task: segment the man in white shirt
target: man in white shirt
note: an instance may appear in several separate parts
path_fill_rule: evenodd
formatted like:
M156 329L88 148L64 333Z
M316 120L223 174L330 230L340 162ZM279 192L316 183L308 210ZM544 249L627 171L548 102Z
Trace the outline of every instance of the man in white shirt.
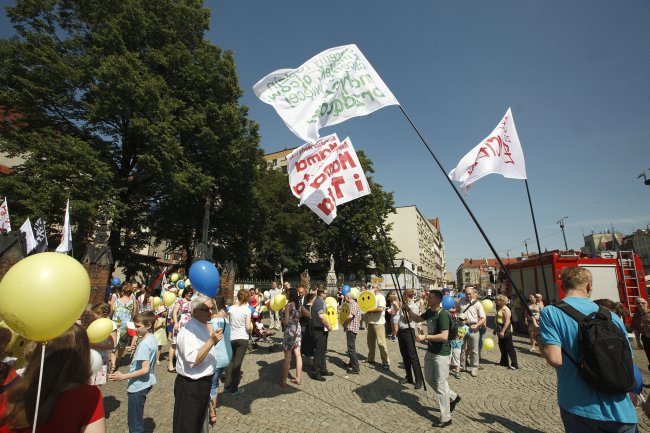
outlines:
M275 311L270 309L270 328L278 330L282 329L281 328L280 315L280 311ZM282 293L282 291L278 286L277 282L273 280L271 289L269 292L269 299L273 299L278 294Z
M482 305L478 299L478 295L475 289L468 286L465 290L465 298L461 299L459 303L459 314L464 314L467 318L467 324L471 331L465 335L461 351L461 357L460 362L461 370L466 370L474 377L478 377L480 328L486 324L486 315ZM470 357L470 362L469 366L466 365L467 353Z
M173 433L193 433L202 431L206 418L212 378L214 374L216 365L216 357L214 347L222 337L222 328L210 333L206 324L211 318L212 300L202 295L192 301L192 319L179 332L177 338L177 362L176 367L177 375L174 386L174 394L175 400L173 418Z
M383 368L387 370L390 368L390 362L387 350L385 330L385 317L384 313L386 306L386 300L384 296L381 292L378 284L373 284L372 287L376 301L376 309L366 311L365 316L368 327L367 339L368 349L368 357L366 362L370 364L375 364L375 346L376 344L379 348Z

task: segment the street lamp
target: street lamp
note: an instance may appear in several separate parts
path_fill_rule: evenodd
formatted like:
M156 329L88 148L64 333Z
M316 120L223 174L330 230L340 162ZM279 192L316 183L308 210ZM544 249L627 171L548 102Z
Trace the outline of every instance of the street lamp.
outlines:
M563 217L556 222L556 224L559 224L562 232L565 246L565 251L568 250L568 247L564 229L564 220L568 218L568 216L564 216L566 217Z
M283 271L277 272L275 272L275 275L276 277L279 276L281 281L281 287L282 287L284 283L283 279L283 275L287 273L289 269L285 268L281 270ZM281 266L280 267L281 269Z
M528 238L523 241L523 242L525 246L526 251L526 255L528 258L529 252L527 242L531 239L529 238Z

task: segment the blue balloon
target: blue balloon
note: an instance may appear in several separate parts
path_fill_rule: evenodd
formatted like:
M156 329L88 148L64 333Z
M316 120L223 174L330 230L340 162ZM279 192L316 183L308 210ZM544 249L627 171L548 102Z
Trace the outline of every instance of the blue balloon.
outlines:
M460 299L464 299L466 297L465 293L461 292L459 293L458 293L457 297Z
M643 378L640 370L637 365L634 365L635 387L631 392L632 392L639 395L642 393L643 387Z
M185 285L184 281L182 280L178 280L180 281L177 281L176 285L179 290L180 290L184 289Z
M111 280L111 285L113 286L117 286L121 284L121 282L120 278L116 277L113 277Z
M193 263L189 271L189 279L191 280L193 288L199 292L209 297L214 297L217 293L219 289L220 278L219 273L214 264L205 260L200 260Z
M443 309L448 310L449 310L455 306L455 303L454 298L448 295L447 295L443 297L442 301L442 305Z
M347 284L342 286L341 291L342 295L346 295L351 291L351 287Z

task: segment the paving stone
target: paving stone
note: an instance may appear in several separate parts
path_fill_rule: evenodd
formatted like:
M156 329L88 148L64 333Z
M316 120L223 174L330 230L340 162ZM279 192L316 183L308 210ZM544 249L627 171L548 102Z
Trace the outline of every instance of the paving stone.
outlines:
M213 431L248 432L290 432L355 433L431 432L433 423L439 415L436 399L431 389L414 390L412 385L397 383L404 373L397 343L387 342L392 365L389 371L362 364L360 375L347 375L343 366L347 362L345 334L339 330L329 336L328 368L335 374L324 382L312 381L304 371L300 386L290 384L286 389L279 386L284 354L280 351L268 351L264 344L245 355L242 369L244 373L241 386L246 391L240 396L220 395L218 402L218 422ZM516 335L514 339L520 366L519 370L513 371L498 365L499 350L483 351L481 364L484 368L476 379L463 372L460 379L449 378L450 386L463 398L453 414L453 425L445 431L462 432L496 432L547 433L563 431L556 399L556 375L539 354L528 351L528 337ZM164 359L155 369L158 383L148 395L144 412L147 432L172 432L174 374L167 372ZM107 431L113 433L128 433L126 382L110 382L102 387L107 420ZM362 330L357 338L357 349L362 361L367 353L366 333ZM639 431L650 431L650 423L639 409ZM635 358L644 366L645 356L642 351L635 350ZM418 352L423 363L426 347L418 343ZM643 367L644 383L650 383L650 376Z

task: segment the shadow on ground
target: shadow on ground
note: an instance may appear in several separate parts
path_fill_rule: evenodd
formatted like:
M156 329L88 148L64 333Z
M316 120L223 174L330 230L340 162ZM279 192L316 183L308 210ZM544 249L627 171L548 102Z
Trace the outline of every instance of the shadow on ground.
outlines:
M478 413L481 418L468 417L472 420L482 424L498 424L503 427L515 433L545 433L544 431L528 427L513 421L505 417L489 413L482 412Z
M420 402L420 398L417 394L406 392L407 387L384 376L379 376L376 380L371 383L360 387L352 391L358 395L363 403L376 403L382 401L401 405L405 405L415 412L422 416L432 420L436 419L430 414L431 408L425 406Z
M108 395L103 397L103 401L105 416L106 419L110 418L110 414L115 411L120 407L121 403L121 402L117 400L114 396Z

